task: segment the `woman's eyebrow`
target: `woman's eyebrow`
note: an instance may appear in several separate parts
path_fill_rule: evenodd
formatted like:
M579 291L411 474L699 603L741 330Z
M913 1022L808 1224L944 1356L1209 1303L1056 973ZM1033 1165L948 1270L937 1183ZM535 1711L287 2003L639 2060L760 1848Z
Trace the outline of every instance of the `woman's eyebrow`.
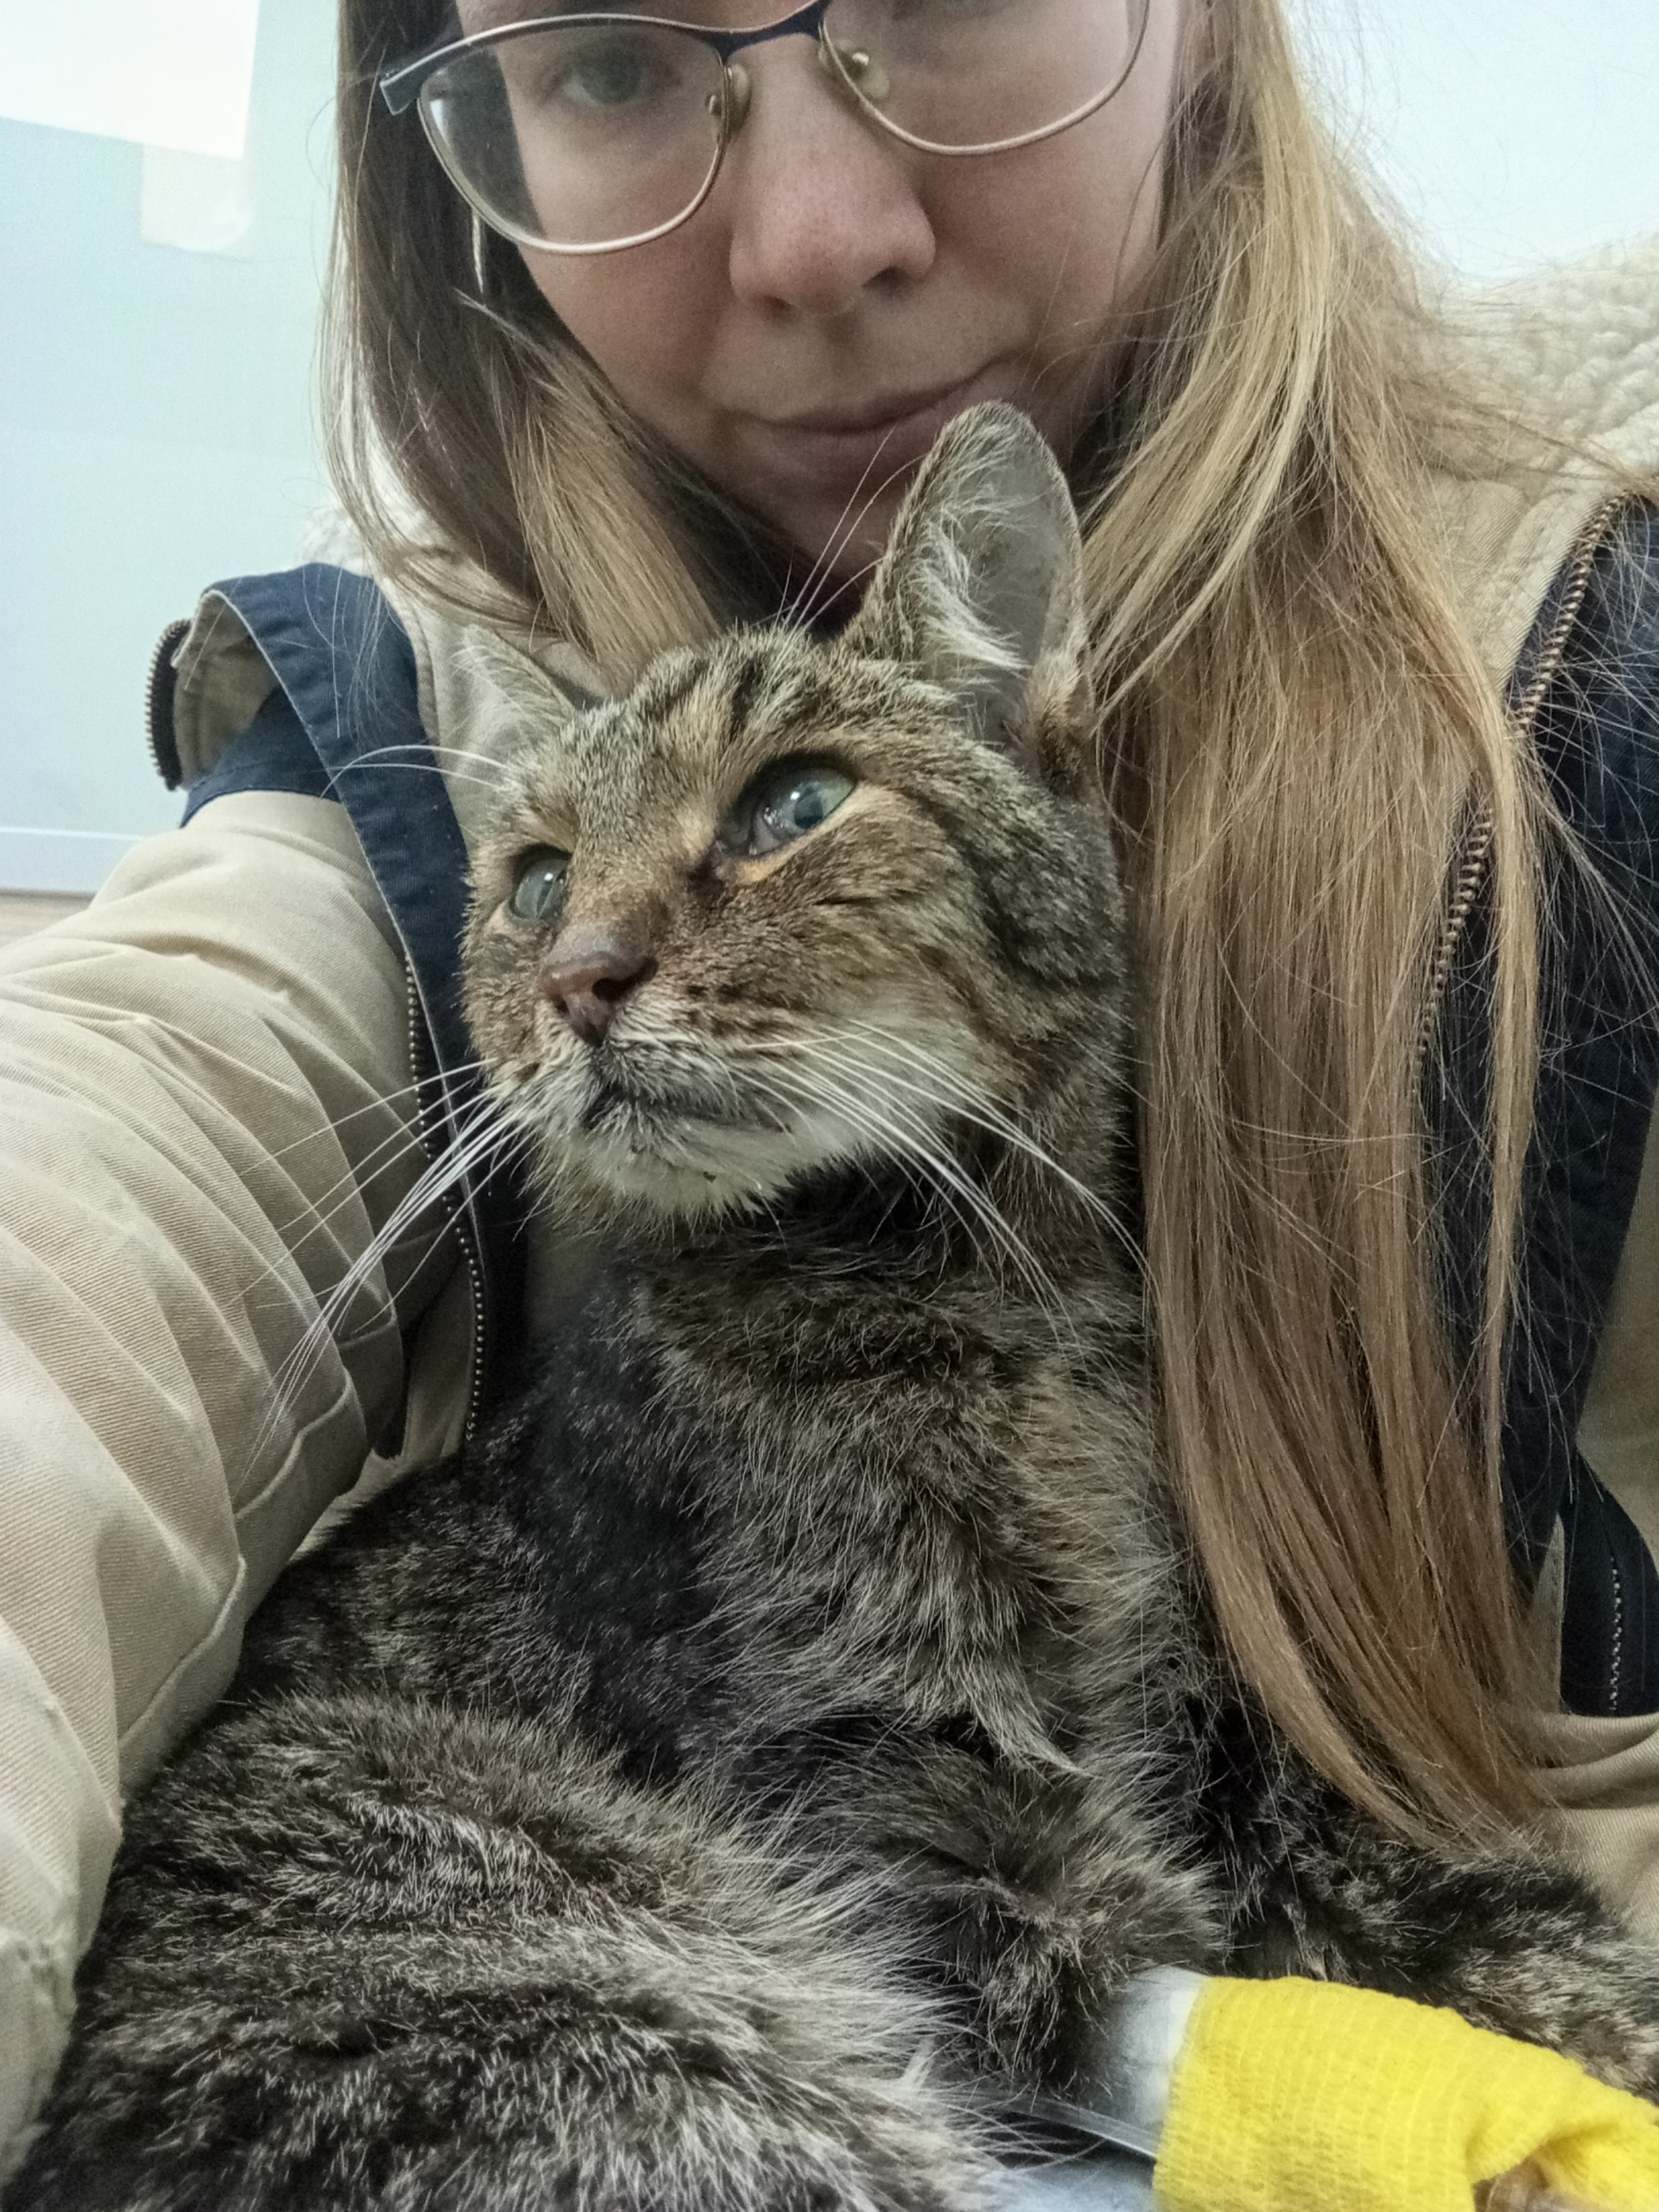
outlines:
M459 30L465 34L503 27L517 22L572 11L572 0L559 5L559 0L462 0L457 9Z
M656 17L690 25L721 28L763 24L778 19L789 11L789 0L749 0L734 11L726 0L462 0L457 12L459 33L468 35L508 27L514 24L596 12Z
M459 33L465 35L566 15L591 12L653 13L673 15L680 11L673 5L641 7L637 0L464 0L457 10Z

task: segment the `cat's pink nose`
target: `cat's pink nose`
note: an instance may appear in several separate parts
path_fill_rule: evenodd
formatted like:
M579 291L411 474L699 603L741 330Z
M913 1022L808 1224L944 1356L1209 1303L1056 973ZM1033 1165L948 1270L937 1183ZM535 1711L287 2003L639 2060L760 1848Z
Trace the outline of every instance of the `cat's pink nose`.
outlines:
M538 977L541 994L580 1039L592 1046L605 1036L617 1009L627 994L654 973L655 961L638 942L611 928L577 928L557 939Z

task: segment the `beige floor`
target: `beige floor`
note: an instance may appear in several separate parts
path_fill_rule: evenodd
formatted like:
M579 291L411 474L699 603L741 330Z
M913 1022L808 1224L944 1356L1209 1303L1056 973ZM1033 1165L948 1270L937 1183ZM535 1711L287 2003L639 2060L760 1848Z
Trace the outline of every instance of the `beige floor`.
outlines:
M0 945L13 942L84 906L88 901L79 896L0 892Z

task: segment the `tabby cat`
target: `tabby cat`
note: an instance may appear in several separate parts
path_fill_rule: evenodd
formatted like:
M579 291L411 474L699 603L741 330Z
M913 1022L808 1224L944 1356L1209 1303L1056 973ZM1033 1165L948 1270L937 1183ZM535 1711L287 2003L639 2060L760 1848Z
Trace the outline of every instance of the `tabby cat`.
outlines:
M470 1017L502 1123L526 1145L546 1203L603 1253L586 1301L474 1449L380 1497L287 1575L252 1626L232 1698L133 1808L67 2061L8 2212L936 2212L988 2202L987 2096L1079 2090L1103 2002L1146 1965L1341 1977L1454 2006L1471 2020L1565 2050L1610 2081L1659 2095L1659 1972L1577 1883L1526 1846L1460 1863L1413 1851L1340 1802L1228 1688L1161 1483L1138 1275L1123 1224L1128 980L1114 848L1090 780L1079 532L1055 464L1024 417L994 407L959 417L920 475L860 614L837 641L758 629L662 659L634 690L526 744L479 853L466 957Z

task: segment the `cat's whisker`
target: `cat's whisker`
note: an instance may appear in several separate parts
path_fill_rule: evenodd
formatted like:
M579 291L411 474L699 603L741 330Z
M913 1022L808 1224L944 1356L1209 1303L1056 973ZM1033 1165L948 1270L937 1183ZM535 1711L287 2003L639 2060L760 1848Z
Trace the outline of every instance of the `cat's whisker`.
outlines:
M828 1103L833 1112L856 1130L866 1131L874 1127L860 1101L816 1072L811 1078L802 1073L793 1084L787 1080L787 1071L775 1071L772 1079L749 1078L755 1089L777 1104L788 1121L797 1118L803 1106L817 1109ZM910 1147L896 1153L885 1146L880 1156L883 1161L897 1166L912 1188L930 1193L948 1204L966 1228L972 1226L956 1207L948 1190L936 1182L921 1177ZM855 1159L850 1164L876 1188L873 1165L869 1160Z
M418 1097L424 1085L418 1080L380 1094L362 1107L332 1116L325 1130L312 1130L289 1144L271 1148L266 1156L271 1159L282 1159L303 1148L330 1141L335 1133L346 1129L357 1120L394 1106L402 1099ZM482 1062L475 1060L453 1073L462 1073L482 1066Z
M451 760L478 763L489 771L502 786L506 787L515 781L515 771L512 764L494 753L477 747L465 747L446 742L440 758L446 763Z
M446 768L450 762L473 762L489 771L490 780L503 788L514 780L509 766L480 748L446 745L441 756L434 749L404 741L368 749L354 757L359 762L386 765L402 765ZM400 756L412 757L405 762Z
M273 1369L271 1401L254 1433L248 1454L248 1467L256 1468L286 1419L299 1403L331 1347L345 1357L359 1340L356 1332L343 1330L341 1324L349 1300L339 1301L335 1286L284 1358ZM421 1265L436 1250L451 1227L447 1220L434 1228L420 1260Z
M1059 1179L1074 1196L1122 1239L1127 1235L1119 1218L1101 1197L1057 1160L980 1086L923 1048L872 1024L854 1024L844 1030L829 1032L813 1043L832 1043L839 1039L856 1043L860 1049L872 1048L907 1061L937 1079L932 1085L884 1070L881 1079L961 1119L995 1134ZM748 1046L745 1050L761 1054L793 1054L807 1048L807 1041L791 1039Z
M424 1150L428 1139L417 1124L404 1122L362 1157L313 1200L305 1202L299 1212L272 1224L286 1243L305 1224L298 1241L290 1245L286 1256L297 1259L307 1241L323 1230L357 1198L371 1176L384 1173L405 1150ZM396 1100L432 1091L432 1079L404 1086L330 1126L337 1131L363 1114L379 1110ZM243 1291L246 1297L277 1273L283 1262L271 1262L249 1279ZM276 1160L302 1145L327 1140L330 1132L319 1131L269 1156ZM476 1060L450 1072L457 1077L482 1066ZM337 1205L327 1204L338 1193L343 1194Z
M388 747L356 755L353 766L370 763L402 773L425 774L439 776L446 781L471 783L498 796L509 787L506 770L489 777L453 767L435 759L398 759L390 756L411 748Z
M405 1123L392 1132L313 1200L304 1202L298 1212L283 1219L271 1218L271 1228L285 1244L282 1255L260 1266L239 1285L239 1296L251 1312L258 1310L258 1294L264 1285L275 1280L287 1265L299 1266L307 1244L356 1201L367 1176L386 1171L404 1149L419 1149L424 1142L417 1132ZM372 1113L421 1087L413 1084L341 1117L338 1121L267 1153L262 1164L274 1163L308 1146L331 1141L335 1132L363 1115ZM185 1095L217 1110L221 1103L209 1090L174 1069L169 1074ZM341 1194L336 1206L327 1204L337 1191Z
M1133 1237L1119 1214L1090 1188L1061 1164L984 1092L927 1054L927 1072L945 1079L937 1085L916 1082L888 1069L882 1079L996 1137L1036 1166L1054 1177L1138 1265L1139 1253ZM924 1057L884 1033L872 1032L867 1042L878 1048L884 1045L914 1065Z
M934 1134L920 1118L896 1103L882 1086L882 1079L826 1054L814 1054L813 1091L803 1070L801 1096L810 1103L821 1103L825 1096L853 1124L879 1134L922 1167L942 1189L951 1192L973 1212L1005 1257L1013 1265L1036 1304L1059 1336L1078 1347L1076 1333L1057 1286L1025 1243L981 1186L935 1144Z
M939 1205L964 1235L976 1266L994 1279L1001 1281L1006 1255L996 1238L990 1237L978 1211L966 1206L949 1184L930 1170L929 1163L907 1142L896 1149L890 1132L880 1131L879 1162L885 1170L896 1170L906 1188ZM868 1128L869 1118L856 1099L836 1095L832 1101L836 1109L854 1128ZM824 1088L821 1076L812 1089L804 1085L797 1097L780 1090L773 1094L793 1105L804 1101L815 1105L823 1100ZM875 1163L855 1160L853 1166L874 1188L877 1185Z
M283 1258L267 1262L251 1277L242 1289L241 1297L250 1313L285 1310L291 1301L287 1291L265 1303L258 1295L265 1285L276 1282L287 1264L305 1270L307 1247L317 1238L325 1236L336 1220L350 1212L359 1196L360 1184L355 1175L341 1179L348 1187L332 1206L311 1206L286 1224L283 1233L289 1241ZM410 1150L419 1149L419 1139L410 1134L406 1140ZM389 1159L381 1163L378 1173L393 1164ZM297 1237L292 1232L304 1223Z
M889 1121L921 1136L931 1167L948 1161L952 1173L952 1187L970 1194L976 1208L1011 1250L1016 1249L1036 1283L1058 1303L1058 1293L1028 1246L981 1186L962 1164L938 1146L938 1133L919 1113L893 1097L886 1073L874 1072L842 1055L825 1061L838 1073L843 1085L852 1083L855 1095L867 1103L873 1097Z
M362 1287L403 1240L472 1170L489 1161L493 1170L510 1151L518 1133L505 1127L494 1101L486 1099L475 1107L471 1119L404 1194L339 1282L319 1300L315 1316L276 1373L273 1404L255 1442L255 1457L304 1388L331 1341L338 1341L339 1325ZM444 1206L444 1219L434 1229L428 1251L452 1231L449 1209Z
M1051 1156L992 1094L956 1066L912 1039L875 1024L853 1022L845 1033L857 1038L861 1045L909 1063L934 1079L938 1101L977 1121L1013 1142L1073 1187L1080 1196L1098 1206L1097 1195Z
M313 1199L307 1200L296 1212L273 1224L292 1258L298 1259L310 1239L324 1231L356 1201L361 1201L365 1185L389 1169L408 1152L423 1150L423 1141L418 1130L405 1125L385 1138L352 1164ZM254 1278L248 1289L257 1288L264 1275Z
M939 1087L919 1084L886 1066L873 1069L854 1059L861 1079L878 1088L878 1093L902 1093L1000 1137L1055 1176L1129 1249L1133 1249L1125 1227L1105 1203L1055 1159L981 1091L932 1055L906 1053L902 1042L869 1024L855 1024L848 1030L834 1030L824 1037L760 1047L763 1053L789 1053L793 1055L826 1051L838 1041L851 1042L857 1052L874 1044L923 1061L927 1070L948 1079Z
M835 578L834 565L877 503L902 473L902 467L890 470L860 502L860 496L885 450L890 434L884 437L862 472L823 550L792 605L785 609L781 618L787 627L805 629L816 617Z
M354 1334L342 1330L342 1322L367 1271L358 1271L355 1280L348 1276L327 1295L311 1322L273 1375L274 1391L270 1407L258 1430L250 1455L250 1463L256 1463L283 1419L299 1401L331 1346L343 1353L349 1351L356 1340ZM416 1267L422 1266L452 1231L453 1223L447 1216L435 1225L416 1260Z
M1139 1257L1133 1238L1118 1212L1047 1151L983 1089L917 1042L872 1024L853 1024L851 1030L873 1048L883 1050L940 1079L939 1091L924 1093L950 1110L998 1135L1055 1177L1120 1243L1131 1257Z
M780 612L780 622L788 629L806 629L816 611L815 596L833 571L833 565L848 538L860 526L878 491L861 506L857 506L864 488L880 456L881 448L865 466L817 559L812 562L799 591Z
M340 1279L319 1299L314 1316L276 1372L272 1420L278 1419L289 1410L331 1342L341 1342L340 1327L359 1291L423 1215L440 1202L449 1177L438 1188L430 1169L416 1182ZM434 1225L428 1250L451 1231L447 1212L442 1221Z

